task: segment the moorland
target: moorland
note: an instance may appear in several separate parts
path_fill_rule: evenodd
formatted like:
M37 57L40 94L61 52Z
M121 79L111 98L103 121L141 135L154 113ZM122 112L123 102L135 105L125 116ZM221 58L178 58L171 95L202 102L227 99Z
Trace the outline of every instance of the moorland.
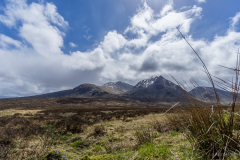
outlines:
M25 99L4 99L0 100L0 159L56 159L61 155L63 160L66 156L70 159L80 159L86 157L93 159L185 159L192 157L191 147L189 143L183 135L179 128L169 125L164 114L162 113L166 112L171 104L167 103L157 104L159 105L126 100L117 100L86 98L29 98ZM171 110L166 114L170 115L180 109L185 109L180 106Z

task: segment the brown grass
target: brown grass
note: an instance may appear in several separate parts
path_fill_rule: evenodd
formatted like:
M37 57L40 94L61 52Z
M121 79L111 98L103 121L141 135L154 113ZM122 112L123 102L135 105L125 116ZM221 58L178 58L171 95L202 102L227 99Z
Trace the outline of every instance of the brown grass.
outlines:
M151 119L145 119L144 121L140 122L141 118L148 115L165 112L169 107L159 106L149 104L129 102L130 101L108 100L86 99L76 98L73 99L69 98L58 98L54 99L50 98L50 99L24 99L18 99L0 100L1 107L0 126L0 159L13 159L17 157L24 159L27 157L34 159L40 159L44 157L49 150L56 147L65 149L68 148L72 150L68 145L62 143L74 143L72 142L65 142L67 137L71 137L77 135L85 135L81 137L86 141L97 138L101 138L106 140L98 142L109 152L132 149L136 149L137 144L135 136L132 133L133 128L137 126L135 123L141 123L147 125L153 120ZM132 129L127 128L125 124L133 124L135 121L134 125L128 126ZM94 133L93 136L88 137L89 133ZM117 124L110 128L113 122ZM124 142L118 143L118 141L122 141L124 138Z
M238 98L239 86L239 80L238 80L240 64L240 60L239 53L237 55L237 59L236 68L232 70L236 73L235 81L229 82L223 80L217 77L213 78L214 76L211 75L206 66L198 54L189 43L179 30L179 32L193 50L203 64L204 71L205 71L211 83L215 93L215 100L208 98L209 97L200 99L194 94L188 93L184 91L191 89L187 85L175 80L182 88L184 94L187 101L185 105L187 109L188 107L189 113L184 112L180 112L172 116L168 117L170 123L181 128L185 129L185 135L192 145L193 149L197 151L202 158L207 159L225 159L230 157L230 155L239 154L240 150L240 136L238 128L239 126L239 118L236 118L236 109L240 107L236 102ZM224 110L221 104L221 101L216 90L216 86L217 86L232 94L233 99L229 110ZM189 80L194 87L199 85L193 80Z

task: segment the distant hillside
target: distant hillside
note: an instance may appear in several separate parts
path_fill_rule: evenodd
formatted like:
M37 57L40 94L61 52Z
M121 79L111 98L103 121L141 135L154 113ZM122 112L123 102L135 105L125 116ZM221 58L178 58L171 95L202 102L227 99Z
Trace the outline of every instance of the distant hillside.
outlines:
M195 88L188 93L192 94L196 95L195 96L199 98L207 101L209 100L216 101L216 97L214 91L215 90L211 87L197 87ZM217 89L216 90L220 99L221 103L230 103L232 101L232 97L231 93L228 92L223 90Z
M68 96L71 92L73 90L69 89L71 90L66 90L54 92L40 95L30 96L26 98L47 98L62 97L68 97ZM24 96L23 98L25 98Z
M7 96L0 96L0 99L14 99L19 97Z
M121 94L131 89L133 86L123 82L119 81L115 83L114 82L110 82L102 86L98 86L93 84L87 84L89 83L82 84L72 89L68 90L61 91L50 93L39 95L27 97L30 98L45 98L64 97L73 97L94 98L114 98L120 94Z
M157 77L152 77L148 79L142 80L129 91L123 94L124 97L129 97L129 98L141 101L148 102L178 102L179 100L180 99L184 101L183 92L181 88L177 85L161 76L155 76Z

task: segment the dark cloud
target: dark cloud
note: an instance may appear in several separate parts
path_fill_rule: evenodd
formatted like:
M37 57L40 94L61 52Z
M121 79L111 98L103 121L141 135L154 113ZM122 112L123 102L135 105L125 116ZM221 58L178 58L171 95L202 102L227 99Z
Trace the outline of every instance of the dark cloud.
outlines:
M139 71L144 72L152 72L158 70L158 62L156 62L156 61L152 59L147 59L149 60L145 60L142 64L139 70Z
M186 67L188 66L185 65L185 66L177 64L171 63L165 63L161 65L161 68L163 68L168 71L179 71L177 72L181 71L185 72L190 69Z

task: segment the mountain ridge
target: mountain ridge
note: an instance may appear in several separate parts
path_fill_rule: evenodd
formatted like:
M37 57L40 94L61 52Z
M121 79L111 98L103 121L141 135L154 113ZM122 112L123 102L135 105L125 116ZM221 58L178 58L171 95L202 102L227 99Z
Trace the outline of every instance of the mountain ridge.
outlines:
M105 84L101 86L98 86L94 84L85 83L78 86L72 89L54 92L38 95L26 97L21 97L24 98L45 98L64 97L77 97L88 98L92 97L103 98L108 98L116 97L116 95L119 95L127 91L131 88L133 87L133 86L124 82L119 81L117 82L110 82Z
M216 101L216 98L215 93L213 87L207 87L201 86L203 87L196 87L190 91L188 92L191 94L195 96L200 99L202 99L208 101ZM216 90L220 99L221 102L224 103L228 103L232 101L232 97L231 93L220 89L216 88Z
M147 79L142 80L138 82L135 86L120 81L114 82L109 82L100 86L88 83L82 84L72 89L55 92L39 95L27 97L22 98L41 98L62 97L66 97L99 98L123 98L135 100L145 102L176 102L181 101L186 102L184 95L186 93L190 93L198 99L210 97L210 99L215 100L215 96L214 91L212 87L197 87L188 92L183 90L181 87L171 81L166 79L162 75L158 76L153 76ZM219 95L222 103L227 103L231 102L231 94L223 90L217 89Z

